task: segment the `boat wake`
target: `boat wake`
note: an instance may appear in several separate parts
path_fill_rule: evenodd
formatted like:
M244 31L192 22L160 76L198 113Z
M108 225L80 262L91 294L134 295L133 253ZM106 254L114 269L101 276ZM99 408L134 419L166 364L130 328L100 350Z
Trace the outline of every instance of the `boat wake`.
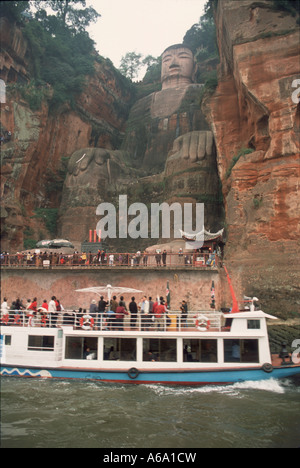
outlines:
M177 395L182 394L186 395L190 393L194 393L205 394L215 393L226 394L230 396L242 396L242 391L247 390L257 390L280 394L284 394L286 390L288 383L274 379L270 379L263 381L248 381L240 382L230 385L209 385L195 388L183 387L177 388L179 387L160 386L152 384L146 386L157 394L162 396L166 395L177 394Z

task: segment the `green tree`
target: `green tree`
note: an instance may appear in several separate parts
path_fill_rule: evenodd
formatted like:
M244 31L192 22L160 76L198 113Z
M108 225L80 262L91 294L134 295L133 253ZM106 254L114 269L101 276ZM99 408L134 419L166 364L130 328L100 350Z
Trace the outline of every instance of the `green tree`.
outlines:
M14 21L22 21L22 14L27 13L28 13L30 8L29 1L0 1L0 17L6 17L11 20Z
M129 52L124 56L122 57L120 67L119 69L121 73L131 80L131 81L138 76L138 74L143 64L141 60L142 56L142 54L133 52Z
M56 13L56 17L61 23L64 27L68 27L76 31L81 32L85 30L89 26L91 22L95 22L101 15L92 7L86 7L86 0L44 0L42 1L34 1L35 6L38 11L38 15L43 12L48 8L52 8L52 11ZM84 8L79 8L81 6Z
M184 38L183 43L191 48L194 54L198 60L204 60L210 57L215 56L218 54L216 35L216 29L215 24L213 18L206 15L204 15L200 18L199 23L193 25L187 32Z
M46 83L51 85L52 89L50 107L52 111L63 103L69 103L73 105L75 101L75 96L81 92L85 80L85 76L93 74L95 56L94 43L87 33L83 28L75 26L75 20L72 22L70 28L66 23L67 18L70 13L62 10L62 5L56 15L48 14L50 12L42 9L42 3L44 7L51 4L54 9L59 7L58 3L70 6L68 2L39 2L39 7L35 14L35 18L28 22L24 26L24 32L31 50L31 71L37 83L44 87Z

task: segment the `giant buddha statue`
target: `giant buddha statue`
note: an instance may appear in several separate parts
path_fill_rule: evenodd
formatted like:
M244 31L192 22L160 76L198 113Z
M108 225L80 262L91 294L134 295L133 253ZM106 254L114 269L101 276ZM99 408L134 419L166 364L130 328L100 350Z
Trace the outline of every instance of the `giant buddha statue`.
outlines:
M61 236L74 238L73 222L77 219L76 230L78 240L86 237L89 229L96 224L95 210L98 204L117 195L126 193L126 187L133 183L134 179L138 180L138 174L152 176L152 181L166 179L166 200L179 197L180 201L191 201L212 200L209 211L214 219L219 208L211 206L218 197L218 179L213 137L199 104L199 95L202 85L194 83L196 67L192 51L184 45L180 44L167 48L162 55L161 83L162 89L139 100L133 107L129 116L123 147L119 150L96 148L84 148L75 152L69 160L68 173L65 181L61 209Z
M199 105L200 92L203 85L194 83L197 68L192 51L185 44L177 44L167 48L162 55L161 83L162 89L141 99L133 106L128 119L124 147L132 156L134 167L144 167L153 172L158 172L164 168L168 152L172 149L173 141L186 133L194 131L209 131L209 127Z

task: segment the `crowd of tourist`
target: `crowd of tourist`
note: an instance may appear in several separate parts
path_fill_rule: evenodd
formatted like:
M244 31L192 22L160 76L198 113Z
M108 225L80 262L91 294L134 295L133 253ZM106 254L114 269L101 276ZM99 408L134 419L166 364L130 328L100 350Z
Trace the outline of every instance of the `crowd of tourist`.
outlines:
M97 254L90 252L79 252L75 251L71 254L66 254L61 252L45 251L44 252L36 251L18 252L12 255L7 252L0 253L0 263L4 266L33 266L38 267L65 266L115 266L146 267L148 266L161 267L180 265L192 266L196 264L197 260L200 254L203 261L203 266L215 266L216 262L216 253L211 251L203 252L183 252L181 248L177 253L171 253L164 250L151 253L145 250L144 252L138 251L135 253L108 253L103 250L99 250Z
M9 305L7 297L5 297L1 305L1 325L8 326L48 327L53 328L58 328L64 325L70 325L76 328L102 330L124 330L124 325L125 317L127 317L126 326L133 330L138 329L142 331L165 331L171 320L168 314L167 302L162 296L153 300L152 297L144 296L137 302L134 296L127 305L122 295L119 299L115 296L109 301L105 301L102 295L99 301L92 300L88 308L80 308L77 310L65 310L59 299L53 296L49 302L45 299L38 304L37 298L29 299L25 303L18 298ZM185 326L188 314L187 303L183 300L180 306L180 314L179 319L181 326Z

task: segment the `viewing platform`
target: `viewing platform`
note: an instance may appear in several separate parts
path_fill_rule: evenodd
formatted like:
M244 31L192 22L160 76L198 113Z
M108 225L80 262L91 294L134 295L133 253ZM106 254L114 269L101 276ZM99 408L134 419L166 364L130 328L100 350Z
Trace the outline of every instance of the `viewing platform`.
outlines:
M6 254L1 256L1 268L26 269L46 269L81 270L110 269L122 271L127 269L154 270L160 271L162 269L171 270L175 269L182 270L217 270L221 259L214 253L167 253L164 257L164 254L150 254L112 253L106 253L104 258L93 254L77 253L69 255L58 253L41 253L37 254L33 252L12 255Z

